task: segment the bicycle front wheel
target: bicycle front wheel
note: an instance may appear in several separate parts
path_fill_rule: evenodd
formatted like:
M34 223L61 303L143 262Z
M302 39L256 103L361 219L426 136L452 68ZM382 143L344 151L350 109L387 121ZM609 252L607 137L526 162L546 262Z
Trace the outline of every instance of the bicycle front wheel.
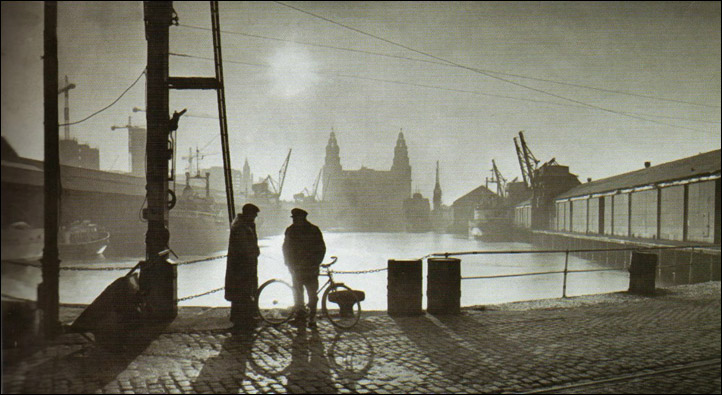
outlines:
M285 281L276 279L272 279L267 281L259 287L256 298L258 311L261 318L266 322L272 325L278 325L287 322L293 316L294 306L293 287Z
M322 300L322 312L330 321L335 326L339 328L346 329L353 327L359 321L361 314L361 308L360 301L355 291L342 284L333 284L325 291Z

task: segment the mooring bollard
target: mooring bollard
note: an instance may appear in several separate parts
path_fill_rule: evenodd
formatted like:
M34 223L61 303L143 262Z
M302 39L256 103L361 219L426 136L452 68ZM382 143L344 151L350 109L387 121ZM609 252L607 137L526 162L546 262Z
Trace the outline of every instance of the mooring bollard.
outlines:
M457 258L428 258L428 264L427 287L427 311L432 314L460 314L461 279L460 272L460 264L461 260Z
M632 252L631 263L629 268L630 278L629 292L631 293L645 295L655 295L655 284L658 255L651 253Z
M422 307L422 260L388 260L388 275L387 296L388 314L400 316L405 315L418 315L423 314Z

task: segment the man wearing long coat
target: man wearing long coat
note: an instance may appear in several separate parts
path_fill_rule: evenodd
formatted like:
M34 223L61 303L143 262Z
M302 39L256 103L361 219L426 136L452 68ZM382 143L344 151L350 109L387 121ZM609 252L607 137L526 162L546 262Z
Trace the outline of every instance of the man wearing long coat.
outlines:
M256 310L255 305L255 295L258 285L257 269L258 257L260 253L254 221L260 209L251 203L243 206L242 213L237 215L232 224L230 233L225 282L225 299L231 302L231 311L230 320L236 325L242 325L252 322Z

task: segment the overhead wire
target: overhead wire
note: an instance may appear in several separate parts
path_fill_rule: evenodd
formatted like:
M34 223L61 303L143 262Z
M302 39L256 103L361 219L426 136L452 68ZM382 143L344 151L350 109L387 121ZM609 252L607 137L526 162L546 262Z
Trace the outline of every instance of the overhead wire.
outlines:
M606 112L620 115L666 126L706 133L710 133L710 131L702 130L653 120L625 112L612 110L607 108L587 103L523 84L503 78L473 67L463 65L411 47L381 37L347 25L335 21L330 19L288 4L278 1L273 1L276 3L314 17L358 33L390 44L455 66L464 69L510 84L546 95L550 96Z
M385 79L345 74L332 72L310 71L310 73L322 75L329 75L334 77L354 79L418 87L432 89L492 97L544 104L549 104L567 107L589 109L589 107L575 104L564 103L503 95L465 89L454 88L403 81ZM236 64L267 68L271 68L271 65L267 64L238 61L227 59L223 59L224 63ZM175 56L210 61L214 61L214 58L172 52L170 55ZM667 118L678 119L690 121L697 121L699 120L686 119L674 117L665 117ZM698 132L708 134L708 131L691 129ZM653 114L643 114L646 116L658 116Z
M221 30L223 33L290 43L323 48L367 54L391 58L438 65L457 68L457 66L445 62L414 58L403 56L386 54L372 51L368 51L299 41L295 40L283 39L247 33L225 30ZM605 92L646 98L713 108L719 108L719 106L714 106L646 95L629 92L620 91L552 80L490 70L486 69L478 69L490 73L503 75L581 88L601 91ZM720 124L720 121L713 121L645 113L627 111L628 114L658 118L674 119L692 122L715 124ZM177 26L200 30L210 31L213 29L184 24L180 24ZM268 67L268 65L246 62L235 61L230 63L242 64L254 66ZM175 53L171 53L171 55L198 58L198 57ZM537 100L528 100L534 102L545 102ZM354 76L344 76L348 78L354 78ZM581 107L574 104L572 107ZM519 101L524 99L516 98ZM709 133L706 130L701 132ZM213 60L209 58L201 58L205 59Z
M533 102L559 105L568 107L587 108L583 106L539 100L494 94L477 91L453 88L431 85L402 81L352 75L331 72L315 71L309 71L310 73L337 77L372 81L412 86L463 93L467 93L486 96ZM267 68L273 67L268 64L246 62L223 59L224 63L236 64ZM214 61L214 58L177 53L171 53L169 55L209 61Z
M610 93L670 102L710 108L720 108L720 106L711 105L687 101L625 91L609 89L586 85L542 78L481 68L476 69L488 73L543 82ZM291 43L301 45L358 53L417 62L432 64L449 67L456 67L458 66L446 62L415 58L405 56L388 54L372 51L341 47L337 46L293 40L235 31L225 30L221 30L222 33L274 41ZM212 29L204 27L185 24L180 24L177 26L186 28L199 30L212 31Z
M131 89L132 89L146 72L145 67L136 80L122 92L118 98L117 98L111 103L105 107L78 121L60 124L57 126L70 126L82 123L83 122L108 109L114 105Z

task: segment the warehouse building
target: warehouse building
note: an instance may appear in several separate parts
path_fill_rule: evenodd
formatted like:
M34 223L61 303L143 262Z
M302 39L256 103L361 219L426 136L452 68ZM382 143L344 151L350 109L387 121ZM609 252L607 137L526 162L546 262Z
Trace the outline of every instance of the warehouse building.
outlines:
M720 149L656 166L646 163L643 169L580 185L554 198L555 212L550 225L553 230L578 234L602 235L613 238L649 239L699 243L720 244Z

